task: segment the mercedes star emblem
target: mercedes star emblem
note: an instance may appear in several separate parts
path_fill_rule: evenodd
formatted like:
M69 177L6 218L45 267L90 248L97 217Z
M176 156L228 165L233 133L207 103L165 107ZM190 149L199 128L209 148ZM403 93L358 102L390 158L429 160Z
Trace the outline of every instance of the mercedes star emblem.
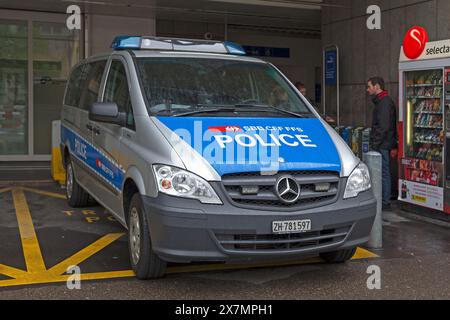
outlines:
M279 178L276 185L276 193L280 199L281 200L286 203L289 204L295 203L299 198L300 196L300 187L299 185L294 178L288 176L284 176Z

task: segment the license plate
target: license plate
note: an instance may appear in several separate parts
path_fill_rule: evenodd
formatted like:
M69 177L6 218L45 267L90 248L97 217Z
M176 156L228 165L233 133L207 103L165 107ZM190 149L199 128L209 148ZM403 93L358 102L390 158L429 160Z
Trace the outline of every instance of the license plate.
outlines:
M312 220L292 220L288 221L276 221L272 222L272 229L273 233L277 234L281 234L298 233L310 231L312 226L311 221Z

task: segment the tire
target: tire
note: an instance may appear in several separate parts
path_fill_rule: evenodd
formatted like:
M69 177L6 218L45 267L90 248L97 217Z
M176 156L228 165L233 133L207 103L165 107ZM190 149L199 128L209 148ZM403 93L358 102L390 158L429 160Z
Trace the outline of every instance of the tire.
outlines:
M70 206L75 208L80 207L84 207L88 206L89 198L89 194L77 183L76 178L74 173L74 169L72 161L69 156L66 168L66 195L68 203Z
M167 266L166 262L162 260L153 252L152 247L147 218L143 206L140 194L136 192L132 197L128 212L128 241L129 245L130 261L137 278L143 280L160 278L164 276Z
M356 251L356 247L350 249L342 250L331 252L321 253L320 256L322 259L329 263L342 263L346 262L352 258Z

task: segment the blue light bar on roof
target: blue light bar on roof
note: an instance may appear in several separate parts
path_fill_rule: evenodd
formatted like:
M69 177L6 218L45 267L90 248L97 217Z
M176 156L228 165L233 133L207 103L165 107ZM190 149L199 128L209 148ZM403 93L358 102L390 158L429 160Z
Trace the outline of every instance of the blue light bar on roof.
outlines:
M141 47L141 37L139 36L117 36L113 41L111 47L116 50L123 49L140 49Z
M217 53L223 54L244 55L246 54L244 49L239 45L228 41L224 42L202 40L178 39L155 37L125 36L119 36L114 39L111 47L116 50L132 49L133 50L164 50L173 51L194 52Z
M226 42L225 40L224 45L228 50L230 54L242 55L246 55L246 51L243 48L243 47L235 43L227 41Z

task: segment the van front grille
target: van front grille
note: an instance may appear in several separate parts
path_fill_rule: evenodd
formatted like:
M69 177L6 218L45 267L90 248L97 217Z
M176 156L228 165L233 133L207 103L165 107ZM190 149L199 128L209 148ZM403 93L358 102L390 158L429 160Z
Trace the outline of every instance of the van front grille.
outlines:
M275 234L226 234L216 233L216 237L220 244L225 250L242 251L277 251L301 249L307 249L327 245L338 243L344 240L350 230L350 226L337 229L328 229L320 231L315 231L302 233L286 234L279 235Z
M226 192L233 203L238 206L253 208L270 208L291 209L293 210L313 208L329 204L337 200L337 196L339 192L339 176L337 172L323 171L292 171L290 172L280 172L273 175L264 175L259 172L255 173L251 173L229 174L222 177L222 182ZM295 180L298 184L300 188L300 195L297 201L291 203L287 203L281 200L276 188L277 181L282 177L289 177Z

